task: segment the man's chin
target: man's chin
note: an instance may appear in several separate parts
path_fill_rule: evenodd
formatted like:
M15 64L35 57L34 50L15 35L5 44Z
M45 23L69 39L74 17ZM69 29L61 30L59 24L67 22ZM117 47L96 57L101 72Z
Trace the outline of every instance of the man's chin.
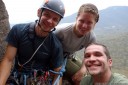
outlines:
M89 74L92 75L98 75L100 73L96 71L90 71Z

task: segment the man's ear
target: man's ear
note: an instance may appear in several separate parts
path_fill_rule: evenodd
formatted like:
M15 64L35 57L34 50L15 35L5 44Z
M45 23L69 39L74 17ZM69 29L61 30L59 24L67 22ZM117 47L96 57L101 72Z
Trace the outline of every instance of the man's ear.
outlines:
M40 17L41 15L42 9L40 7L37 12L37 16Z
M112 59L109 59L108 62L110 67L112 67Z

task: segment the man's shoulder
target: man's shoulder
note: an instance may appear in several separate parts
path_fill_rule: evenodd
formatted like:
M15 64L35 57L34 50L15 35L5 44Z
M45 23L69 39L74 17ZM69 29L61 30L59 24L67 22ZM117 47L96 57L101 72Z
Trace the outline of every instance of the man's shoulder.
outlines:
M113 76L112 83L115 83L120 85L124 84L122 85L128 85L128 78L124 75L118 73L114 73L112 74Z
M57 27L55 33L56 31L59 32L64 32L69 30L73 28L74 24L72 24L65 26L61 27Z
M24 30L26 28L24 27L28 25L28 23L21 23L19 24L15 24L12 28L11 30L14 30L16 32L20 32Z
M50 37L52 41L52 43L56 43L54 44L58 46L59 45L60 47L61 44L59 40L56 35L52 32L51 34L50 32Z
M19 28L23 27L28 23L18 23L20 24L16 24L11 28Z
M128 80L128 79L125 75L117 73L113 73L114 78L117 79L124 79Z
M33 23L34 22L29 22L31 23L24 23L16 24L11 28L14 30L16 30L22 32L20 31L24 31L30 28Z

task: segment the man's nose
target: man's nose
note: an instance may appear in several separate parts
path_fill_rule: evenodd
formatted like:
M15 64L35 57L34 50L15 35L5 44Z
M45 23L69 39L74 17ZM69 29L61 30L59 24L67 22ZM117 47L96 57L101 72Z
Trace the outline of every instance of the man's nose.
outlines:
M53 23L53 19L51 18L47 20L49 23Z
M93 55L91 55L89 59L91 61L95 61L96 59L97 58Z
M85 23L81 26L84 28L88 27L87 26L87 24Z

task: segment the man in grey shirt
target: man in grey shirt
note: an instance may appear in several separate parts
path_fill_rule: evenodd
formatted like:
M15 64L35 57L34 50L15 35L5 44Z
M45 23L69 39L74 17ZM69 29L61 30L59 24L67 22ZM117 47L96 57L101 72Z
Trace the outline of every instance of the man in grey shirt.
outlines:
M71 58L71 55L77 51L81 50L82 48L86 48L89 44L96 41L95 36L96 35L92 32L94 28L96 23L97 23L99 19L99 15L97 7L95 5L88 3L87 4L83 4L79 9L76 19L76 22L68 26L60 28L56 28L58 29L55 31L56 36L58 37L62 44L64 52L65 53L63 54L68 53L70 57L70 59L68 59L66 69L66 74L68 73L70 80L73 80L73 85L79 85L79 83L84 74L86 74L86 70L84 65L82 65L82 61L78 61L74 63L73 63L71 59L73 56ZM77 64L79 63L80 65ZM69 64L70 62L70 66ZM69 71L71 72L68 72Z

